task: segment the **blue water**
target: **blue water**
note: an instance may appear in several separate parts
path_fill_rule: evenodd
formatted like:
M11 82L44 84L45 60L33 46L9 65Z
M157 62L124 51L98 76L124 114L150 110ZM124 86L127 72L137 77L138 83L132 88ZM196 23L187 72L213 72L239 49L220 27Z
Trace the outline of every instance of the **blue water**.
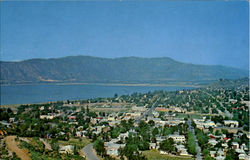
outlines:
M37 85L17 85L1 86L1 100L0 105L13 104L19 104L38 103L61 100L75 100L92 98L99 97L112 97L116 92L120 97L120 95L129 94L136 92L145 93L149 91L161 90L165 90L170 91L187 89L191 87L187 87L151 86L115 86L93 85L81 85L83 84L75 85L68 85L46 84L41 84Z

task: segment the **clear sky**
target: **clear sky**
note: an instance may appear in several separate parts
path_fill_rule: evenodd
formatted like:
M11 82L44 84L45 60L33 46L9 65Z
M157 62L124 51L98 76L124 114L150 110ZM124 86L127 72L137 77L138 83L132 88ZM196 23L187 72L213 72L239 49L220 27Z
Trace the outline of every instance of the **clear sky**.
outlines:
M14 61L33 58L50 58L67 56L72 55L86 55L111 58L116 57L130 56L147 57L170 57L179 61L197 64L216 64L248 69L249 65L249 5L247 1L240 1L236 2L228 1L192 1L186 2L180 1L176 2L172 1L108 1L97 1L91 2L87 1L63 2L5 2L0 2L1 8L1 60L8 61Z

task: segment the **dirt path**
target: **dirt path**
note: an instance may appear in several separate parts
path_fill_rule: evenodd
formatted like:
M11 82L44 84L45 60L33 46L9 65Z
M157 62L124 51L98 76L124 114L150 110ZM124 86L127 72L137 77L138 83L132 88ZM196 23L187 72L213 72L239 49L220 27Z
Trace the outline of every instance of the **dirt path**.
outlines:
M18 145L16 141L15 140L16 136L7 136L5 139L6 144L9 150L16 153L17 156L23 160L31 160L31 158L29 156L28 152L24 150L19 148L17 145Z
M40 141L45 145L45 149L50 150L52 150L51 145L44 140L45 139L39 138Z

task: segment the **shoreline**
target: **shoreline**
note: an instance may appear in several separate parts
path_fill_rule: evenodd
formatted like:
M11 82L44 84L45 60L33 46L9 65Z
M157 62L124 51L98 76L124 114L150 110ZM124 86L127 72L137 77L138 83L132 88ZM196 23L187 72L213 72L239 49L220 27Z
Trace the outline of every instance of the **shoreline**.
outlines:
M18 86L35 85L89 85L106 86L135 86L156 87L165 87L163 86L170 87L179 87L177 86L184 87L188 87L199 88L205 85L199 84L185 84L185 82L175 83L167 84L169 83L154 83L156 84L148 83L82 83L78 82L80 83L37 83L19 84L1 84L0 86Z

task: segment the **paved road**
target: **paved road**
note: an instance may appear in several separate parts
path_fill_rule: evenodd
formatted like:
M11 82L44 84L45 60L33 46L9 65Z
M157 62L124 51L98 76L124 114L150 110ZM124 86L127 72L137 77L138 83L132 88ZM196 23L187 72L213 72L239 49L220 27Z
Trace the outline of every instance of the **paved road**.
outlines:
M89 144L82 149L82 151L85 155L87 160L99 160L99 159L96 154L97 153L93 152L93 143Z
M144 118L151 113L152 113L152 111L156 108L157 104L158 100L159 102L159 97L155 102L150 109L141 116L135 120L136 123L140 122L140 120Z
M234 115L230 113L226 108L225 106L224 108L224 106L221 101L220 103L214 96L207 92L203 91L205 93L210 96L219 103L221 107L225 109L224 114L225 115L230 118L234 117L232 116ZM218 109L216 110L220 113L224 113Z
M196 149L197 155L196 156L196 160L202 160L201 152L201 148L199 147L197 137L196 137L194 129L191 125L191 121L189 118L188 122L189 130L191 130L194 136L194 138L196 145Z

